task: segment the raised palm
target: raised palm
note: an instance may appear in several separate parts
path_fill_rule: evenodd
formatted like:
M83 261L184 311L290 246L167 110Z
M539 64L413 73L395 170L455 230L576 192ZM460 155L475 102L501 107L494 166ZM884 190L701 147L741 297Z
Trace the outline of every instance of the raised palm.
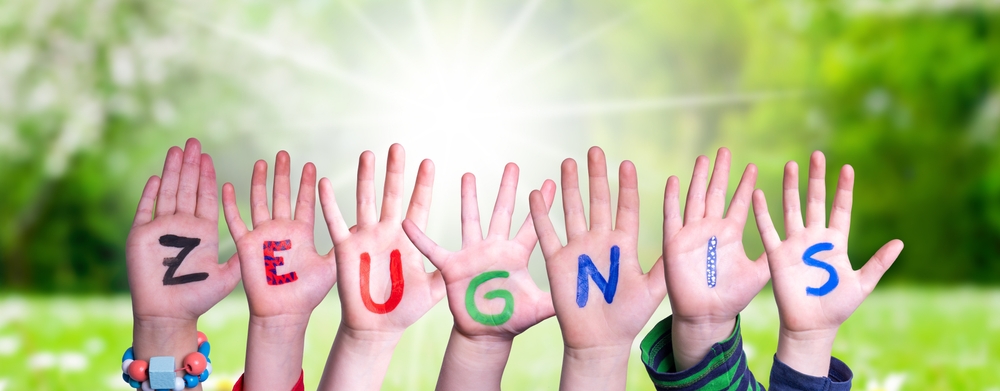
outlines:
M284 315L309 315L328 293L336 281L336 269L331 254L321 255L317 253L314 243L314 226L316 183L316 171L314 165L307 163L303 168L294 217L292 215L290 181L290 159L286 151L280 151L276 157L272 198L273 210L269 212L266 192L267 163L262 160L257 161L252 174L250 199L253 230L248 230L240 216L233 187L229 182L224 186L223 199L225 213L230 232L237 246L245 288L252 316L269 317Z
M530 215L513 239L509 239L512 214L514 207L519 168L510 162L505 169L487 237L482 236L476 192L475 178L470 172L464 175L462 181L462 249L457 252L450 252L440 247L430 239L410 220L404 221L403 228L416 246L442 273L446 286L449 306L454 317L457 331L468 337L493 336L510 339L554 314L551 296L537 287L528 271L528 261L537 241ZM546 204L550 206L555 190L555 183L546 181L541 188ZM487 296L499 295L491 300Z
M786 239L782 242L771 221L763 193L759 189L754 193L753 202L756 218L768 259L783 332L805 332L828 331L834 332L856 309L874 288L881 277L896 259L903 247L902 241L894 240L887 243L858 271L853 270L847 252L854 174L852 167L846 164L841 171L828 228L826 227L825 158L820 151L812 153L809 172L806 218L804 225L801 216L798 186L798 168L794 160L785 166L783 199L785 214Z
M678 179L672 176L668 179L664 202L664 230L663 251L665 255L665 275L668 293L675 321L698 323L724 322L734 319L763 287L769 279L766 256L755 262L746 256L742 241L750 201L757 174L756 166L748 165L732 199L728 212L723 218L731 159L730 152L722 147L718 153L714 170L706 192L706 183L708 179L708 159L702 156L697 159L684 210L683 221L680 213Z
M320 199L333 241L340 284L338 288L343 312L342 325L354 331L401 332L433 307L446 294L440 272L427 273L424 269L423 257L406 236L401 227L403 178L405 156L402 146L393 143L389 151L381 215L376 214L374 174L374 156L369 150L362 153L359 164L357 191L357 225L349 229L337 205L330 182L324 178L320 183ZM415 186L406 217L422 229L426 226L433 182L433 164L426 159L419 168Z
M231 292L240 278L240 269L235 255L225 264L218 264L218 206L214 166L210 157L201 153L201 145L196 139L189 139L184 150L174 147L168 151L161 178L154 176L149 179L143 191L133 225L126 243L126 258L129 283L133 301L133 313L137 319L165 318L196 319Z
M662 261L657 261L648 274L643 274L637 255L638 225L638 197L637 180L634 166L628 160L622 163L619 174L620 185L617 220L612 228L610 198L605 157L601 148L593 147L588 154L588 165L590 192L590 226L588 230L578 183L576 163L571 158L564 161L562 167L563 202L568 240L566 246L562 246L549 218L542 193L534 190L530 197L530 209L544 257L557 316L566 346L575 349L598 347L630 345L666 294L662 270ZM585 280L580 279L582 268ZM602 278L603 284L594 282Z

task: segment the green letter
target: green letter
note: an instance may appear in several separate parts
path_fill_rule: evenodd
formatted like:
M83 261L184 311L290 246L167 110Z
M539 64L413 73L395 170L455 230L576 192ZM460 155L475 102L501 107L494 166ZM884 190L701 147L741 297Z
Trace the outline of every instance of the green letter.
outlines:
M488 271L479 275L472 279L467 290L465 300L467 310L472 319L482 324L490 326L497 326L506 322L512 317L514 305L513 296L509 291L500 289L487 292L484 296L487 299L501 298L506 302L503 311L499 314L484 314L478 310L475 304L475 292L478 287L485 282L495 278L505 278L509 277L509 272L505 271Z

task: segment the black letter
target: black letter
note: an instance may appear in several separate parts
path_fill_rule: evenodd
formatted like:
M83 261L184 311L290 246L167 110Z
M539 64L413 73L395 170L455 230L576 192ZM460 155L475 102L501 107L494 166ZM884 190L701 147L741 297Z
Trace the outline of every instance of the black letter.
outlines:
M160 244L167 247L183 248L176 257L170 258L164 258L163 265L168 267L163 279L163 285L174 285L200 281L207 279L209 275L208 273L194 273L175 277L174 274L189 253L200 244L200 239L194 238L181 237L173 235L164 235L159 238Z

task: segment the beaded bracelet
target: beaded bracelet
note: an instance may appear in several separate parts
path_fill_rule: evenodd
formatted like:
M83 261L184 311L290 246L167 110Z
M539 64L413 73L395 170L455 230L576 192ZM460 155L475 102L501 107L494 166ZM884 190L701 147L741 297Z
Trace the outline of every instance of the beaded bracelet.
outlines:
M163 356L151 357L148 363L134 358L133 348L129 347L125 352L122 358L123 379L130 387L147 391L180 391L186 388L193 388L208 378L212 371L212 365L209 357L210 345L204 333L198 331L198 346L197 351L189 354L183 359L183 368L175 369L175 358L171 356ZM174 373L180 371L187 372L181 377L176 377Z

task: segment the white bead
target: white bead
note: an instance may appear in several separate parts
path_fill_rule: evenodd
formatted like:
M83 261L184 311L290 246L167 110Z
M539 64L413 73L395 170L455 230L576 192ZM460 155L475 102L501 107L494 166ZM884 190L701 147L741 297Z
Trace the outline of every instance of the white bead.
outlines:
M177 391L181 391L185 389L185 383L183 379L184 378L177 377L179 378L175 378L175 385L174 390Z
M149 382L148 380L141 383L141 389L144 391L154 391L151 387Z
M128 374L128 368L130 365L134 360L130 359L127 359L123 361L122 366L122 372L126 374Z
M212 364L207 362L206 369L211 376L212 373Z

